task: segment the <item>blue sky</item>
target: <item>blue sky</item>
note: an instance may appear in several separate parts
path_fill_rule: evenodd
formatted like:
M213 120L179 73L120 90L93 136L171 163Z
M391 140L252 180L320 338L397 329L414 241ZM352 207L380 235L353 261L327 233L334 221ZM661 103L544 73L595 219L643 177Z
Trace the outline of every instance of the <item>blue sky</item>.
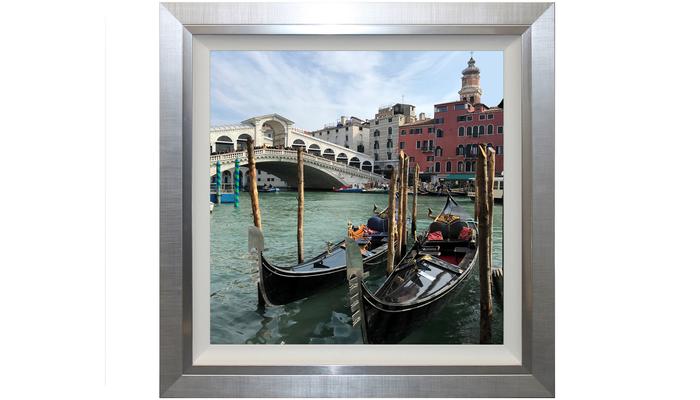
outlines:
M354 116L362 119L373 118L379 106L403 101L416 106L416 113L424 112L431 117L433 113L433 104L458 100L461 72L467 65L470 51L218 51L211 53L211 125L236 123L257 115L276 113L292 120L297 127L308 130L321 129L326 123L334 123L341 115ZM481 72L482 102L490 106L497 105L503 97L503 53L499 51L475 51L473 55Z

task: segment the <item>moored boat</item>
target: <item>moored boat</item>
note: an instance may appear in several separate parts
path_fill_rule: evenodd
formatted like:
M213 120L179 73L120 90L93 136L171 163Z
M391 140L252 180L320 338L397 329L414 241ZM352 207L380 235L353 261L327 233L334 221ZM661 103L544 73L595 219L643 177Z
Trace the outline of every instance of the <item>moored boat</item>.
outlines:
M362 193L363 189L359 187L347 186L342 186L339 188L334 188L333 190L334 192L347 193Z
M314 257L299 264L289 267L278 266L270 262L259 249L265 248L262 233L257 227L249 227L249 250L255 249L258 256L258 280L259 302L268 305L281 305L305 298L314 294L344 284L346 276L346 246L344 241L334 243L328 242L326 251ZM357 236L354 240L361 249L361 256L364 267L367 271L381 264L386 260L387 246L385 242L386 230L382 228L387 225L379 215L369 219L366 226L373 229L368 229L366 235L356 231L348 232Z
M430 226L428 232L416 242L383 283L374 293L368 290L362 279L362 261L353 254L354 247L349 245L347 276L350 286L350 300L353 325L361 325L365 343L374 344L385 344L398 343L415 329L422 325L433 315L441 310L460 290L471 274L478 259L478 254L475 242L477 231L476 224L448 193L445 207Z

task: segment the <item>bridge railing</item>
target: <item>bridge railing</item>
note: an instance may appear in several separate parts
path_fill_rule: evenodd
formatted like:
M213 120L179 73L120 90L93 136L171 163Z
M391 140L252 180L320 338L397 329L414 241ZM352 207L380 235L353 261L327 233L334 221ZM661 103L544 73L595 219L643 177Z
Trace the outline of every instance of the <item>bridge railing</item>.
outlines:
M368 179L378 181L383 181L386 179L381 175L332 160L306 152L304 158L304 162L310 164L329 169L350 175L361 176ZM256 159L262 159L268 157L272 157L284 159L296 162L296 150L291 150L268 148L259 148L254 150ZM222 163L233 163L238 158L241 164L247 164L247 151L238 151L229 153L210 156L210 163L212 167L219 161Z

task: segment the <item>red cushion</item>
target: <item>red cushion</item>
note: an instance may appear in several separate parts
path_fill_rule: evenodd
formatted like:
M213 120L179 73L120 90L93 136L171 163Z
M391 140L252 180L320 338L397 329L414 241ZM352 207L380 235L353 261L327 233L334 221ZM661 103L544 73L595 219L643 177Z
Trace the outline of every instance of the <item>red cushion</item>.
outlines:
M443 236L441 231L437 231L435 232L430 232L428 235L427 240L430 241L441 241L443 240Z
M471 230L470 228L465 226L465 227L462 228L459 234L459 240L469 240L471 237Z

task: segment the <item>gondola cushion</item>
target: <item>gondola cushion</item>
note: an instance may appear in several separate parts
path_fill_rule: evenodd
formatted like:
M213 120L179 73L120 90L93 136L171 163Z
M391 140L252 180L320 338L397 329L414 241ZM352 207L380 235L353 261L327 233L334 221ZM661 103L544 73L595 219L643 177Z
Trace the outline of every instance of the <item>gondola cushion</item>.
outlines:
M429 231L430 233L435 232L441 232L443 238L448 238L450 232L448 223L436 221L432 223L431 223L429 227Z
M464 227L468 228L468 224L465 222L460 220L456 220L458 221L455 221L449 225L449 234L448 236L450 240L467 240L459 237L461 236Z
M377 216L373 216L368 219L367 223L367 227L375 231L380 232L384 232L388 231L388 223L387 219L383 219Z

